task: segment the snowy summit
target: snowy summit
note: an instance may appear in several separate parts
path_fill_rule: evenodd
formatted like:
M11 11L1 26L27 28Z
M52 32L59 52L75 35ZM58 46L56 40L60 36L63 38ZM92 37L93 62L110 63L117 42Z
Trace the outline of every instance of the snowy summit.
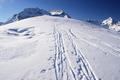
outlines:
M58 16L67 18L71 18L69 15L62 10L53 10L49 12L51 13L50 14L53 16Z
M114 20L110 17L107 19L103 20L102 25L107 26L109 29L114 30L119 32L120 30L120 22L118 21L117 23L113 21Z
M102 25L104 25L111 26L113 22L113 20L110 16L108 19L103 20Z
M71 18L69 15L62 10L57 10L47 11L42 9L36 8L25 8L25 9L17 14L14 15L11 19L6 22L6 23L10 23L16 21L17 21L28 18L32 17L45 15L54 16L60 17Z

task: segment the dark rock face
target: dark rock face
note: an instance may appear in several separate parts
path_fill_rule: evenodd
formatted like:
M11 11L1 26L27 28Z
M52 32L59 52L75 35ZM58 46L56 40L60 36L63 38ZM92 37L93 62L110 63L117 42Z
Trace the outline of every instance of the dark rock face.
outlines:
M38 16L46 15L50 14L46 11L42 9L36 8L27 8L25 9L19 13L14 15L11 19L7 21L7 23L11 23L12 22L17 21L28 18Z
M0 22L0 26L4 24L3 22Z

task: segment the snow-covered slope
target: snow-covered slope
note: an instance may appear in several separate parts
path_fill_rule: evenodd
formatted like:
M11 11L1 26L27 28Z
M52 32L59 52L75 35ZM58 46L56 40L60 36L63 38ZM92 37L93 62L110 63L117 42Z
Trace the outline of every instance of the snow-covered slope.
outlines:
M19 21L5 25L1 27L0 28L0 80L120 80L120 44L119 46L120 40L120 34L111 32L108 30L101 28L99 28L94 25L82 21L70 19L62 18L47 16L40 16L38 17L30 18Z

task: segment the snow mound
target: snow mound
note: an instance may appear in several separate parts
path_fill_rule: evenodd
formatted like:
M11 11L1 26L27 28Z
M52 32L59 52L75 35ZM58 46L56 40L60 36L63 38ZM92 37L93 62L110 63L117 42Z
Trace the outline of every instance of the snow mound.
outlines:
M0 27L0 76L0 80L119 80L120 78L119 73L120 75L120 45L118 45L120 42L120 36L118 33L102 28L98 28L98 26L93 25L83 21L71 19L67 18L55 17L45 15L43 16L35 17L22 20L11 23Z
M6 33L10 36L27 36L32 37L34 34L34 27L30 27L28 28L11 28L6 31Z

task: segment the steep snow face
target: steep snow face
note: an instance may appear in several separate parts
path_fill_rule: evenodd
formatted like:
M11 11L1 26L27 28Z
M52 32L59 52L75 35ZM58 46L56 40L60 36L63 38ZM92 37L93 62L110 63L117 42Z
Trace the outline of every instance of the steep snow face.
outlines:
M86 22L76 20L57 17L45 16L41 16L37 17L26 19L5 25L1 27L0 28L0 80L120 80L120 75L119 77L120 71L120 45L118 45L120 42L120 34L112 32L106 29L97 27L97 26L90 24Z
M52 10L51 12L50 10L50 15L54 16L58 16L67 18L71 18L69 15L62 10Z

